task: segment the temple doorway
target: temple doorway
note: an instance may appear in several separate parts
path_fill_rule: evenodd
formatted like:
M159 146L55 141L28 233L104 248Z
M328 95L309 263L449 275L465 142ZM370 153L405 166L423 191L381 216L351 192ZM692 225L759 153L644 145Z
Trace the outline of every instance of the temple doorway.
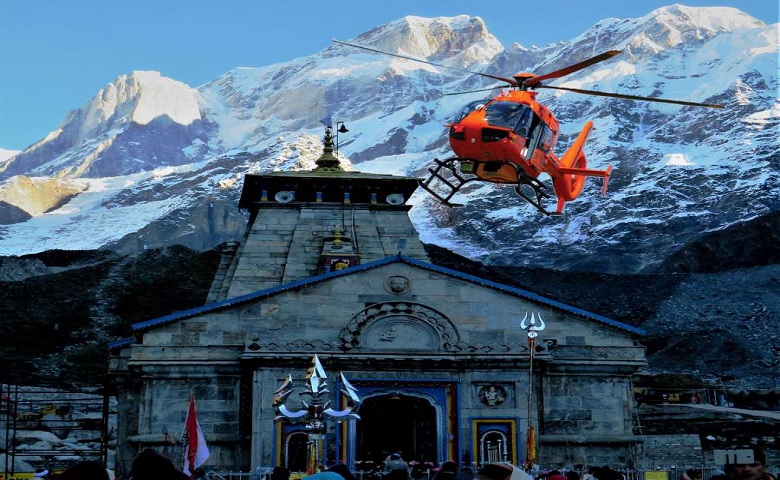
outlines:
M358 423L356 439L357 449L356 460L360 462L372 462L378 466L392 453L400 451L407 462L414 460L421 461L437 461L437 422L435 409L427 399L396 393L371 397L364 400L359 412L361 419Z

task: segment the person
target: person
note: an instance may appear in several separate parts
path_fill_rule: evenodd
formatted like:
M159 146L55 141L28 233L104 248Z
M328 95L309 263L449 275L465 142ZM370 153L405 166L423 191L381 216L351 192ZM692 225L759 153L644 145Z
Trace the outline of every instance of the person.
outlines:
M414 459L413 461L409 462L410 468L410 476L412 480L421 480L425 475L426 477L425 467L423 463Z
M730 476L726 474L724 470L718 469L716 468L711 471L710 480L729 480Z
M752 447L754 461L751 463L735 463L733 466L733 480L778 480L766 469L766 458L763 450L757 447Z
M76 463L65 469L57 478L57 480L110 480L108 473L104 467L100 462L87 460Z
M476 475L473 468L469 466L465 465L460 468L460 469L455 477L455 480L474 480L476 477Z
M532 476L521 469L510 464L499 462L496 462L485 465L477 471L477 480L533 480Z
M698 470L694 469L688 469L680 475L680 479L678 480L702 480L702 472Z
M566 471L565 476L568 480L580 480L580 475L577 471L573 470L570 470Z
M190 480L190 477L181 471L176 469L171 460L158 452L151 448L146 448L135 457L132 464L129 478L132 480Z
M410 468L408 463L404 461L399 453L393 453L386 459L385 464L383 477L387 480L409 480Z
M442 463L439 470L432 479L435 480L455 480L457 473L458 468L457 463L451 460L449 460Z
M280 465L273 468L270 478L272 480L289 480L291 474L289 470L285 467Z
M552 470L546 475L547 480L567 480L567 476L566 478L559 470Z
M327 471L336 473L340 475L346 480L357 480L354 475L346 465L339 463L340 464L335 464L329 467Z
M598 480L622 480L623 476L621 473L614 470L608 466L601 467L596 467L592 473L593 477Z

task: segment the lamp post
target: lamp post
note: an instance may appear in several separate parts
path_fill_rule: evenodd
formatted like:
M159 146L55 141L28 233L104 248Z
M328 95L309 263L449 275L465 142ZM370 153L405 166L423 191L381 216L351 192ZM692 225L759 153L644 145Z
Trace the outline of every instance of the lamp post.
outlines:
M346 127L343 121L337 121L336 124L336 154L338 154L339 148L339 133L346 133L349 131Z

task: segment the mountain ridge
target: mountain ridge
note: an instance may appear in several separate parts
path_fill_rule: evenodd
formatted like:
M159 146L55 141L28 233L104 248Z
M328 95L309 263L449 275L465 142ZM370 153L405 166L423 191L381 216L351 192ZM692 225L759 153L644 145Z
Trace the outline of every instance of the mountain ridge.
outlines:
M606 19L569 41L540 47L501 46L479 17L407 17L358 35L354 41L463 68L499 75L526 70L545 72L587 57L596 49L624 49L615 59L556 81L557 85L645 95L675 96L727 104L724 112L554 93L543 98L562 123L561 144L568 144L588 118L597 124L585 150L594 167L615 166L608 199L599 199L592 185L558 218L540 217L506 188L483 184L464 190L456 199L467 206L447 210L420 191L412 198L411 218L425 241L491 263L572 270L645 273L661 267L671 254L707 234L770 214L780 207L776 138L780 120L775 112L777 31L733 8L670 5L634 19ZM482 95L448 96L443 94L492 85L481 77L396 58L371 54L332 44L317 54L266 67L234 69L195 89L153 72L135 72L123 77L67 117L65 124L40 142L1 164L0 187L7 206L0 209L0 253L19 255L52 249L115 248L126 254L177 243L204 250L242 234L242 213L235 207L243 175L280 169L286 154L309 135L321 138L323 117L346 121L350 131L340 137L339 152L361 171L423 177L434 158L450 156L444 127L463 104ZM81 192L50 212L27 211L19 188L10 181L14 175L79 181ZM132 109L144 103L140 91L154 92L156 108ZM321 150L316 148L298 153L315 159ZM674 155L687 159L683 166L666 161ZM82 237L85 230L95 233L90 240Z

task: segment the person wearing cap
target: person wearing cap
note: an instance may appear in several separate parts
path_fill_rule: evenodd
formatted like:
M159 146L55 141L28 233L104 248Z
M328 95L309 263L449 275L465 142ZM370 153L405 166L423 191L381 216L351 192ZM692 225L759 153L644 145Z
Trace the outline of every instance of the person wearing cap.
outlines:
M384 473L383 478L387 480L408 480L411 470L407 462L402 459L400 453L393 453L385 462Z
M772 474L767 471L766 464L766 458L764 453L759 447L752 447L754 460L752 463L737 463L733 465L733 480L777 480Z

